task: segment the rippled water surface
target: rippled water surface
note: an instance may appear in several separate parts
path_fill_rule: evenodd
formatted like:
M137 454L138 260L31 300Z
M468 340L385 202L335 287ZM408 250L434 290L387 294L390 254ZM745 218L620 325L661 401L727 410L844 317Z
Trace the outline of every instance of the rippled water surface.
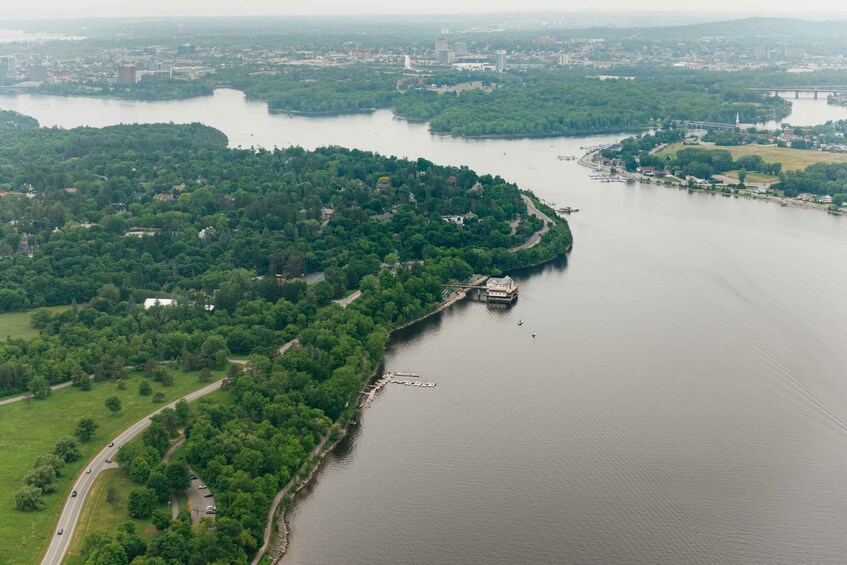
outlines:
M319 119L267 115L265 106L231 91L218 91L213 98L162 104L36 97L0 98L0 106L32 114L46 125L102 125L124 121L203 121L223 130L235 145L337 144L454 164L501 175L553 202L582 209L570 217L576 247L567 259L520 275L521 299L511 310L467 301L403 335L392 345L387 368L421 373L436 389L387 386L291 513L290 564L726 563L844 563L847 549L847 292L847 220L814 211L643 185L596 184L578 164L556 160L558 154L581 154L580 148L614 138L464 141L428 135L425 126L392 119L391 113ZM819 101L814 111L823 115L832 108Z

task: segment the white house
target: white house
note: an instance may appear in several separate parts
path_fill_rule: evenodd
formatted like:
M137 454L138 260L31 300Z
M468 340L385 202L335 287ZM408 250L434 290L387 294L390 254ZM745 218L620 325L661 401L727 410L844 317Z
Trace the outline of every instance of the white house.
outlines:
M145 310L149 309L153 307L167 307L176 306L176 302L174 299L160 298L148 298L144 300L144 308Z

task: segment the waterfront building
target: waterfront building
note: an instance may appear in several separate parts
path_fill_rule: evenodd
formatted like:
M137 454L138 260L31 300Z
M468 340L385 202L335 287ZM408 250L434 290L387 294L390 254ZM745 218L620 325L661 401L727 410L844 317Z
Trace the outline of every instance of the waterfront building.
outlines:
M490 302L511 303L518 299L518 285L511 277L506 276L501 278L490 278L486 284L486 288L487 300Z
M118 83L123 84L135 84L137 81L137 74L135 65L120 65L118 69Z
M48 80L48 70L46 66L38 64L33 64L28 67L28 80L36 82L44 82Z
M15 56L2 56L0 59L0 76L3 78L11 78L17 76L17 64Z

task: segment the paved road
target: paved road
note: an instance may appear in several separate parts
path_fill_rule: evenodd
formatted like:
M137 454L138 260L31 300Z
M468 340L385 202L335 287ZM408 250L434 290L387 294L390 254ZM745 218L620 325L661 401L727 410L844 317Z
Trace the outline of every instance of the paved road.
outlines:
M69 497L60 516L55 531L51 532L52 538L49 546L42 561L42 565L55 565L62 562L67 552L86 497L93 485L96 478L103 470L117 467L116 462L107 463L106 459L112 460L120 446L131 440L143 431L150 423L150 417L167 408L173 408L175 401L150 414L130 427L113 440L114 447L106 447L94 456L86 470L81 473L73 487L78 493L77 497ZM224 381L220 380L182 397L187 401L192 401L219 389ZM63 530L62 535L56 535L59 529ZM88 468L91 472L87 473Z
M185 437L183 436L173 445L169 449L163 457L163 461L166 465L170 460L176 450L180 447L185 444ZM175 494L171 492L170 499L170 507L173 520L177 518L180 510L177 498Z
M197 479L192 480L190 486L186 492L188 499L189 506L191 507L192 521L193 524L198 524L201 518L208 517L214 519L215 514L206 514L206 506L217 506L213 496L205 496L212 494L210 488L198 489L199 485L206 485L199 476ZM193 469L190 469L191 473L196 475Z
M27 393L0 401L0 406L9 404L23 400L31 394ZM59 390L68 387L72 385L72 381L68 381L50 387L52 391ZM90 375L89 378L93 379L93 375Z
M553 223L553 220L537 208L531 198L525 195L520 195L525 202L529 213L530 214L539 218L544 222L543 227L530 236L523 244L511 248L510 251L517 251L523 249L528 249L537 245L545 234L549 231L549 224Z
M359 298L362 294L361 290L357 290L348 296L344 298L332 301L339 305L343 308L345 308L350 304Z
M299 344L299 338L295 338L281 346L278 351L278 355L282 355L291 348Z

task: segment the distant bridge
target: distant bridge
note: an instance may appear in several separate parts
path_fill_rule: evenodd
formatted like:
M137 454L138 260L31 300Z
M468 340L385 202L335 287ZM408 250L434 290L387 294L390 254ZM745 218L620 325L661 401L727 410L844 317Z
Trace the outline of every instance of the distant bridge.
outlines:
M827 85L823 86L781 86L777 87L749 88L746 91L764 93L773 93L778 95L781 92L795 92L795 98L799 98L800 92L810 92L814 93L814 98L817 99L819 93L834 94L847 93L847 86L843 85Z
M719 123L700 121L687 121L685 124L686 128L693 129L714 130L731 131L736 129L736 124Z

